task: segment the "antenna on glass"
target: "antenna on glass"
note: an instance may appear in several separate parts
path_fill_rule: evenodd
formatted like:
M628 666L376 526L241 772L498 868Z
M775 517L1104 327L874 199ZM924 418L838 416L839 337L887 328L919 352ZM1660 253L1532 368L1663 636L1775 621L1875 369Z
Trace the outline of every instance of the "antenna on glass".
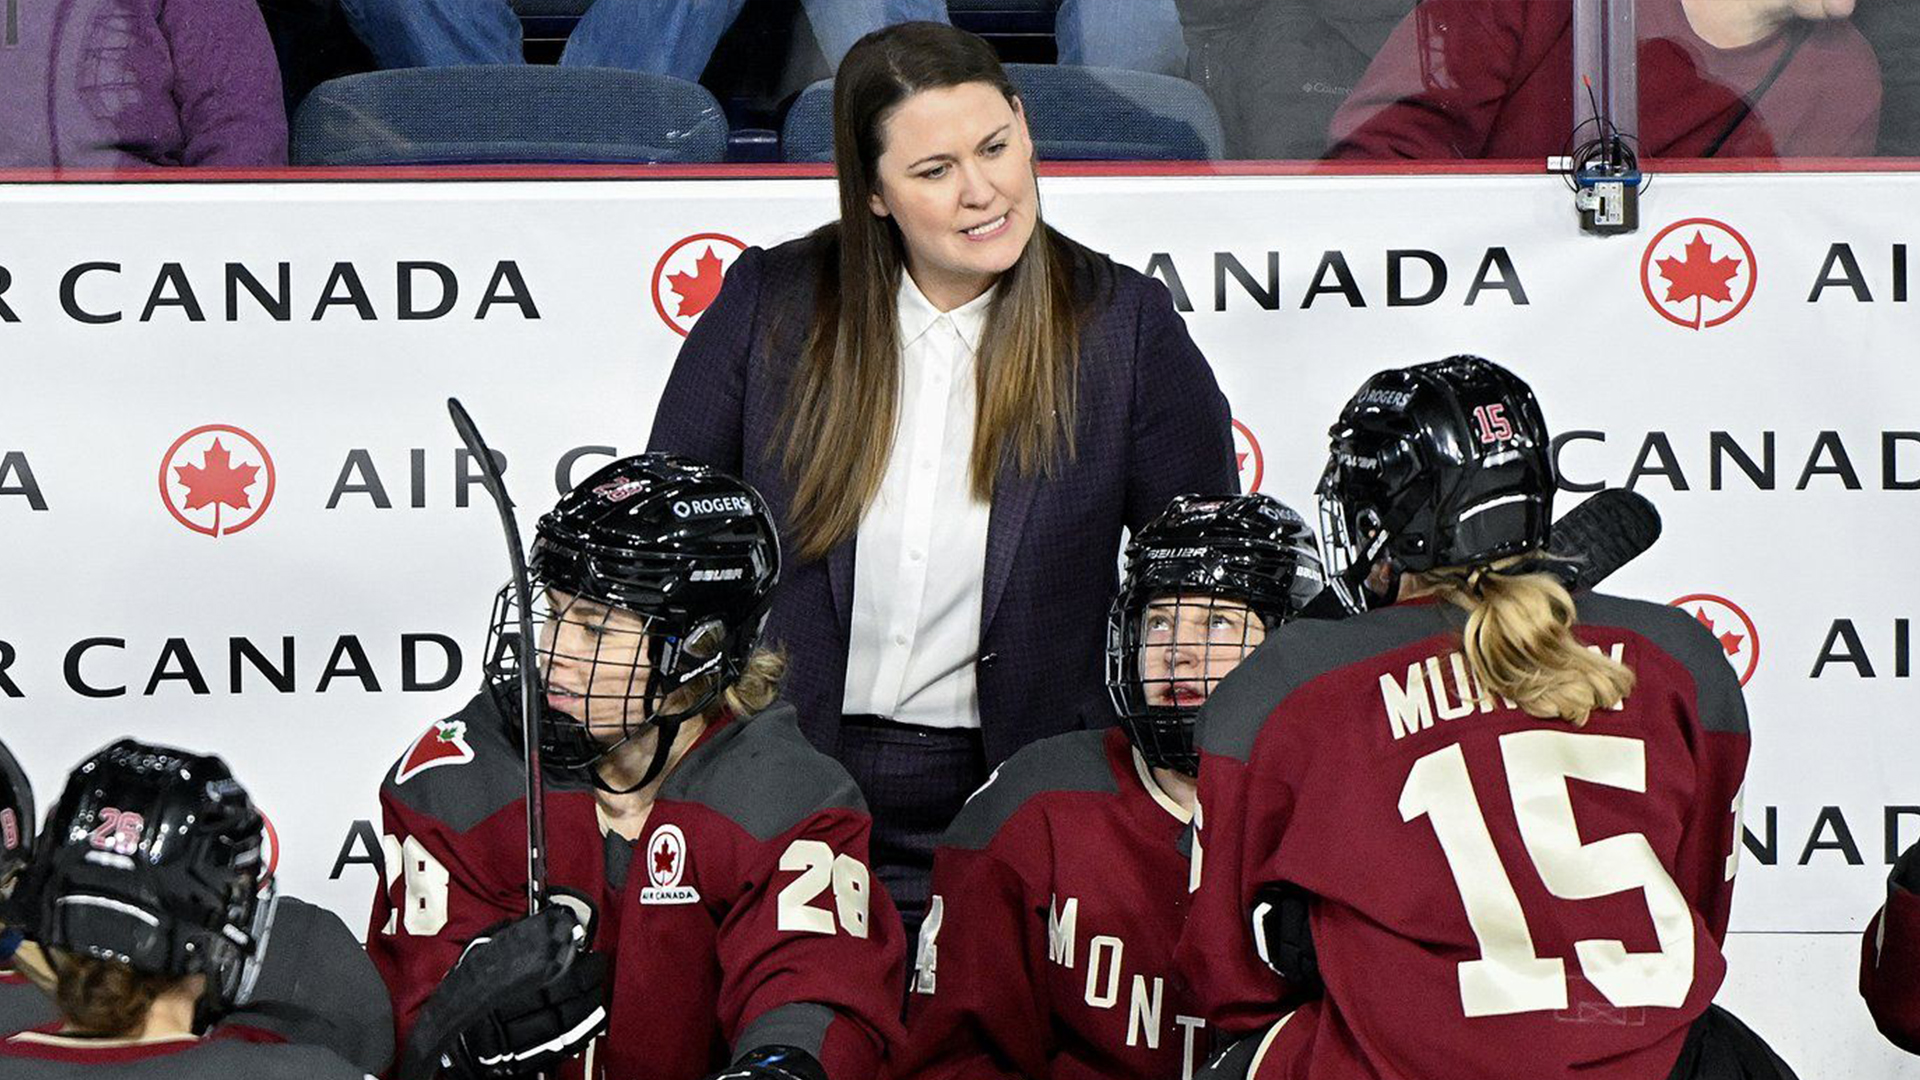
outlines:
M1572 89L1574 126L1570 135L1568 155L1550 166L1566 174L1584 230L1603 236L1638 230L1638 198L1645 182L1637 157L1638 129L1637 32L1634 0L1573 0L1574 83Z

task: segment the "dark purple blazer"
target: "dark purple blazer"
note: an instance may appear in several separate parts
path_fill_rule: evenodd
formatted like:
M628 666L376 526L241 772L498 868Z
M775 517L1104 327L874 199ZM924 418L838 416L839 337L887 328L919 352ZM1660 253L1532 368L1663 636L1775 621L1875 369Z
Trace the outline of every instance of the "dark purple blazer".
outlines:
M1161 283L1073 244L1080 255L1076 292L1087 310L1079 358L1076 458L1049 480L1022 477L1009 466L998 475L990 514L977 680L986 756L993 766L1026 744L1057 733L1112 724L1114 716L1103 685L1106 614L1115 590L1121 531L1144 526L1177 493L1238 491L1228 403ZM778 461L789 434L779 425L787 382L802 354L818 278L833 271L833 241L818 233L769 249L750 248L730 267L715 303L703 314L679 354L655 414L649 448L685 454L741 476L761 492L784 525L792 489ZM784 647L791 662L783 697L797 706L804 732L830 755L838 749L854 580L854 540L847 540L819 561L796 563L788 546L768 628L768 642Z

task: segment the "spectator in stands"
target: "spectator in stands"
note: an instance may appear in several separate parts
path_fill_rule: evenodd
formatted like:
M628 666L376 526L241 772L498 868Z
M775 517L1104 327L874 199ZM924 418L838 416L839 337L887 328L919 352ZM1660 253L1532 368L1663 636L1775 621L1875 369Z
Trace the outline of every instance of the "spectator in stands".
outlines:
M154 166L275 166L287 163L287 125L275 55L256 0L45 0L11 6L4 49L0 49L0 165L66 168L118 168Z
M1229 157L1244 159L1314 159L1328 150L1328 130L1334 114L1394 29L1418 0L1176 0L1189 55L1187 77L1206 89L1221 117Z
M742 12L747 0L594 0L570 36L560 63L652 72L697 82L720 38ZM508 0L340 0L349 17L383 68L520 63L522 58L521 25ZM1172 0L1055 0L1060 62L1126 68L1183 76L1187 52ZM948 21L947 0L801 0L815 36L833 68L857 39L880 26L907 21Z
M1910 0L1860 0L1853 21L1879 58L1884 90L1878 153L1884 156L1920 157L1920 9Z
M567 65L609 67L660 74L697 82L720 38L743 11L747 0L593 0L570 36L560 61ZM382 68L521 63L523 58L522 25L508 0L340 0L347 16ZM944 0L801 0L820 47L834 67L859 37L890 23L943 14Z
M1872 50L1848 20L1854 0L1648 0L1636 5L1639 23L1640 150L1643 156L1691 157L1858 156L1874 152L1882 85ZM1400 24L1333 120L1333 158L1543 158L1569 148L1572 123L1571 0L1427 0Z

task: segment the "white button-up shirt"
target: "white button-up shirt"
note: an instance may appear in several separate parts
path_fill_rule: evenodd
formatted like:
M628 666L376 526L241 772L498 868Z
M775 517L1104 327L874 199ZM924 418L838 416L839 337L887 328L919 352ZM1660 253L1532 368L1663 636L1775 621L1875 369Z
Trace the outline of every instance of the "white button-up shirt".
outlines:
M977 404L975 357L993 290L950 312L940 313L903 271L898 295L901 359L895 430L887 467L877 496L867 509L857 534L849 652L842 710L849 714L874 714L929 727L978 728L980 724L975 665L978 654L990 506L972 496L970 468Z

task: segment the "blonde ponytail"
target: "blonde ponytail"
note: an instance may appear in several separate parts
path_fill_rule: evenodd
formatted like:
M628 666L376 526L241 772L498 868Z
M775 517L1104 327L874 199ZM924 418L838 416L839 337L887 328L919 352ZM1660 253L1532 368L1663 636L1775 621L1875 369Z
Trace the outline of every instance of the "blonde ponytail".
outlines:
M1558 577L1542 572L1511 574L1498 572L1520 562L1524 555L1469 570L1438 571L1415 579L1442 598L1470 613L1463 635L1465 654L1471 673L1482 690L1508 699L1532 716L1563 719L1582 727L1594 710L1616 707L1634 687L1635 675L1629 667L1586 646L1571 633L1575 610L1572 598Z

